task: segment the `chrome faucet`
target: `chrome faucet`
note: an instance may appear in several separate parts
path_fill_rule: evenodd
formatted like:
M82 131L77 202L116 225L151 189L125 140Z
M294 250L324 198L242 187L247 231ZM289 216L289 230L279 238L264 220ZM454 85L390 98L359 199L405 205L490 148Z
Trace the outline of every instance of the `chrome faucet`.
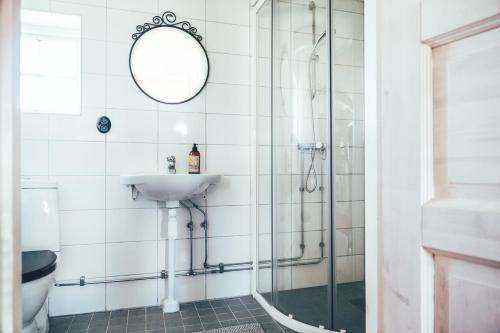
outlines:
M172 174L176 174L176 165L175 167L176 160L175 156L171 155L166 158L168 163L168 173Z

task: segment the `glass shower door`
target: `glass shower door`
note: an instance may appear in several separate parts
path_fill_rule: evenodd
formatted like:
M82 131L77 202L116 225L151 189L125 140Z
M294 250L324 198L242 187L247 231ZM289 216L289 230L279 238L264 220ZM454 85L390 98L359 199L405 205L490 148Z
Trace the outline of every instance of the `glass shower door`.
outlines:
M336 331L345 330L350 333L365 333L364 276L364 157L363 52L363 2L356 0L335 1L313 0L300 1L278 0L258 1L261 5L257 15L257 90L257 233L258 251L257 291L273 306L285 315L303 323Z
M275 263L276 287L274 305L284 313L302 322L315 326L330 327L329 251L330 208L329 203L329 159L328 148L330 141L328 109L328 89L327 85L329 56L325 35L327 19L327 10L324 2L305 2L275 1L273 19L273 106L272 110L273 128L273 179L276 257Z
M365 233L364 200L364 48L364 22L363 13L365 4L361 1L350 1L348 7L342 1L332 1L335 26L334 45L334 105L333 112L335 127L335 220L335 274L336 282L334 322L336 330L344 329L353 333L365 333L364 237Z
M257 203L257 257L258 261L257 272L257 290L268 302L272 303L273 270L272 261L273 256L272 227L272 194L271 174L272 166L271 143L271 91L272 21L272 1L268 0L258 9L256 23L256 38L257 42L256 49L256 77L257 127L258 131L256 147L256 155L257 161L256 165Z

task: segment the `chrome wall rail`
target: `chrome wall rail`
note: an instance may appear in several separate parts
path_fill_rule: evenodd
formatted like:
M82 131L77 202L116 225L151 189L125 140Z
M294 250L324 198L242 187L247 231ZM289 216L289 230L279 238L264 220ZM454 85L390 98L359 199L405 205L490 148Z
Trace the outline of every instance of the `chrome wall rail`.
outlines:
M211 266L212 269L201 269L185 270L176 272L176 277L184 277L213 274L222 274L228 272L232 272L253 270L253 261L248 261L248 262L220 264ZM167 279L169 275L166 270L162 270L159 274L155 274L147 276L111 279L104 279L87 281L86 276L81 276L78 282L57 282L53 285L57 287L78 286L127 282L147 280L158 279ZM303 259L305 261L297 261L286 263L280 263L279 267L301 266L317 264L321 263L326 258L322 257L320 258ZM270 261L259 261L259 268L271 268Z
M79 286L91 285L98 284L104 284L126 282L147 280L158 279L168 279L168 272L164 270L157 274L147 276L135 277L119 279L109 279L95 280L87 281L85 276L81 276L78 282L57 282L54 284L56 287ZM203 275L223 273L228 272L232 272L250 270L254 269L251 262L245 266L247 267L241 267L219 270L221 269L213 269L209 270L199 269L183 271L177 271L175 277L181 277Z

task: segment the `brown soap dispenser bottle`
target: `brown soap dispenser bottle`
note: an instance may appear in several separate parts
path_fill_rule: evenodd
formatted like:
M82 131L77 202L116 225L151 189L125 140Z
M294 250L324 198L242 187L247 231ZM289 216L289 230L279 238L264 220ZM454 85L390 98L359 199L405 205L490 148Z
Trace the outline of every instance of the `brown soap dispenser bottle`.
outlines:
M188 173L191 174L200 174L200 152L198 151L197 144L194 144L191 151L188 156Z

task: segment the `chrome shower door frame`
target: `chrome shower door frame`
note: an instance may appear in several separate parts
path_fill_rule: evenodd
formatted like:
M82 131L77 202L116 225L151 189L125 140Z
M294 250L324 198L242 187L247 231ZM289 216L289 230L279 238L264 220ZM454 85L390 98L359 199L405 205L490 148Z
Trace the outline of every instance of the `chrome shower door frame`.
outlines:
M329 191L325 191L326 203L330 205L330 223L328 229L329 246L326 252L329 260L328 269L328 294L329 330L321 327L312 326L293 319L279 310L275 306L277 287L277 272L278 260L276 256L278 243L277 234L273 231L277 230L277 194L274 190L276 185L276 153L274 146L276 139L273 125L276 120L275 112L271 113L271 147L272 153L271 172L272 184L271 189L272 225L272 296L270 304L257 290L257 285L259 261L258 255L257 214L257 171L256 158L252 159L252 189L254 232L254 249L253 253L254 263L254 270L252 288L252 293L255 298L274 319L285 326L298 332L307 333L333 332L336 297L335 240L335 134L334 99L333 69L334 59L334 41L332 37L334 33L333 14L333 0L327 0L327 27L328 69L327 91L329 95L327 103L327 121L329 129L329 140L327 144L328 177L325 183L329 183ZM276 6L279 0L256 0L251 4L252 44L251 48L253 60L251 64L252 72L252 125L253 131L252 146L252 156L256 157L257 146L256 142L257 130L257 105L256 101L257 95L257 80L256 76L257 70L256 62L257 56L256 51L257 41L256 24L259 11L262 6L270 1L272 2L271 65L271 106L274 111L274 79L277 72L275 64L276 45L272 42L276 40L275 17L277 13Z

